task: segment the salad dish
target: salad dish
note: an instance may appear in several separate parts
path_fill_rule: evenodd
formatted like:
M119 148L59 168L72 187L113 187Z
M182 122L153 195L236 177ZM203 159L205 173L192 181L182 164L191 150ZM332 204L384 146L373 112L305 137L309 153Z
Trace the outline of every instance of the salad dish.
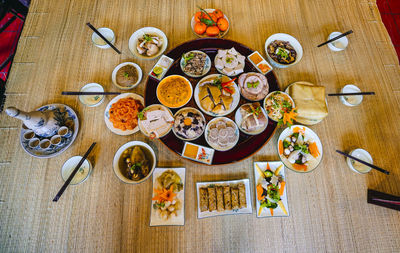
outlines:
M235 76L243 72L244 70L246 57L241 54L233 47L231 49L227 49L225 50L219 49L217 54L215 57L214 63L217 70L222 74L229 76Z
M279 156L282 162L290 169L296 172L304 173L313 171L319 164L322 159L323 150L322 149L322 145L317 135L310 129L304 126L300 125L295 125L285 129L279 137L278 142L278 148Z
M190 107L185 107L187 108L183 108L176 113L174 117L175 119L173 127L173 131L175 135L179 138L183 140L192 140L196 139L202 135L205 129L206 123L205 119L202 113L198 110L194 108Z
M139 128L144 135L152 139L156 138L160 138L164 136L169 133L172 127L174 120L172 113L169 109L162 105L158 104L153 104L143 109L139 114Z
M150 222L150 226L175 225L184 225L184 219L185 175L185 168L155 168L153 175L153 189Z
M213 119L207 124L205 132L205 137L207 142L210 146L216 150L221 151L226 151L233 148L239 140L239 131L237 125L231 119L224 117L219 117Z
M205 218L215 216L237 214L247 214L252 213L252 209L249 184L249 179L244 179L240 180L225 181L213 182L200 182L196 183L197 193L198 214L198 218Z
M264 108L267 113L269 118L274 121L279 123L280 126L288 122L292 124L293 118L298 114L294 115L296 112L295 104L292 98L286 93L279 91L274 91L267 95L267 96L264 100Z
M197 50L192 50L182 55L182 57L180 63L181 68L184 73L189 76L194 78L201 77L205 75L210 71L211 67L211 60L209 56L205 53L201 51Z
M200 11L196 12L194 16L192 17L191 22L191 27L193 32L199 37L217 37L221 38L227 34L230 25L227 17L221 10L217 9L204 9L200 8Z
M235 121L241 131L247 134L252 135L256 135L264 131L268 124L268 118L264 110L261 106L257 101L256 103L250 103L242 105L236 112L235 117Z
M238 81L241 95L248 100L253 101L257 101L261 100L265 98L269 92L269 86L267 78L262 74L253 72L248 72L250 73L244 73L239 76L239 80Z
M286 188L286 182L285 175L284 166L282 162L277 161L275 162L254 162L254 169L255 181L256 203L257 217L287 216L289 216L289 212L287 200Z

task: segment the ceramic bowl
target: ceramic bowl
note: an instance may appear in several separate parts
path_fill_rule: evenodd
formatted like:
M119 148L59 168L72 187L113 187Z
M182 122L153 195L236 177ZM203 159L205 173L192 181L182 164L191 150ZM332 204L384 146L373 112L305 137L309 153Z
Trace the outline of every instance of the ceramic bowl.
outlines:
M251 135L257 135L261 133L267 128L268 124L268 120L269 120L268 116L265 111L261 104L260 106L261 112L265 117L267 121L267 122L263 128L262 128L257 131L253 132L249 132L245 130L241 127L242 119L242 115L240 111L240 108L245 105L251 104L253 103L246 103L248 104L244 104L239 107L235 114L235 122L237 125L240 131L241 131L246 134Z
M343 37L337 40L327 44L329 49L333 51L341 51L347 48L348 44L348 40L346 36ZM343 33L337 32L332 32L329 36L327 40L329 40L342 34Z
M366 150L358 148L353 150L349 153L350 155L360 159L368 163L373 164L373 160L371 156ZM346 160L346 162L349 168L355 172L361 174L366 174L371 171L372 168L365 165L362 165L363 168L365 168L365 170L358 170L357 167L356 169L352 163L352 159L347 157Z
M354 99L354 103L351 103L350 96L349 99L346 99L346 96L341 96L339 97L341 102L345 105L350 107L357 106L361 104L363 100L363 96L362 95L358 95L356 96L352 96L351 100L352 99ZM341 90L341 93L352 93L361 92L361 90L356 86L351 84L347 84L349 85L345 85Z
M217 117L208 122L208 123L205 130L205 133L204 133L206 141L210 147L211 146L214 149L220 151L227 151L235 147L239 139L239 131L238 127L234 121L226 117ZM215 145L209 141L209 137L210 129L211 125L215 124L215 123L220 120L223 120L227 122L231 123L235 130L236 141L232 145L223 148L216 145Z
M278 121L269 116L266 108L266 104L268 100L272 95L276 93L280 93L286 95L289 99L291 103L293 109L294 107L295 109L295 104L293 100L290 95L285 92L279 91L273 91L271 92L264 98L263 103L263 107L268 116L268 118L272 120L273 121L278 122Z
M160 103L169 108L179 108L186 105L191 99L193 95L193 88L191 83L188 79L183 76L179 75L170 75L161 80L161 82L157 85L156 94L157 98L160 102ZM164 100L160 99L160 97L159 92L163 84L167 82L173 78L180 78L185 81L188 86L190 90L190 96L187 97L185 101L182 102L182 103L175 106L169 106L165 104L162 101Z
M136 87L137 86L138 86L142 79L143 74L141 68L136 63L130 62L125 62L116 66L112 73L112 76L111 76L113 84L119 88L123 90L128 90ZM119 69L130 64L132 66L136 69L138 75L138 79L136 83L129 86L122 86L118 84L116 79L116 75Z
M92 166L89 160L85 159L83 163L80 168L72 180L70 184L75 185L80 184L87 180L90 175L92 171ZM61 176L64 181L66 181L71 174L74 169L78 164L82 158L82 156L76 156L69 158L63 165L61 169ZM82 172L82 176L77 174Z
M94 32L93 33L91 37L92 41L92 42L94 45L102 49L107 49L112 47L106 43L103 39ZM108 28L102 27L104 28L98 28L97 30L108 40L113 44L115 43L115 35L113 31L109 28Z
M301 45L297 39L292 36L288 34L282 33L276 33L267 38L266 42L265 43L265 50L267 57L268 60L271 64L272 65L277 68L286 68L294 65L298 63L302 58L303 54L303 50ZM269 56L268 51L267 49L269 44L276 40L288 41L291 45L292 45L295 50L297 54L297 58L296 58L295 62L294 62L290 64L281 64L275 61Z
M194 16L193 14L191 21L191 28L193 33L197 36L201 38L210 37L212 36L209 36L205 33L201 35L196 33L194 30L194 27L196 23L195 20ZM222 32L220 32L218 36L214 36L220 38L221 38L225 36L228 32L231 24L227 16L224 13L224 17L228 22L228 29L226 31ZM214 9L203 9L208 13L211 13L216 10Z
M79 99L81 103L89 107L96 107L103 103L105 95L79 95ZM100 84L96 83L88 83L82 87L80 91L83 92L104 92L104 89Z
M174 125L172 129L172 130L176 137L182 140L187 141L191 141L197 139L203 134L206 127L206 120L202 112L195 108L191 107L186 107L177 111L174 116L175 122L176 120L177 115L178 115L183 112L187 111L191 111L199 114L204 122L204 126L203 130L200 135L196 136L195 138L191 138L187 139L181 136L176 133L175 124Z
M168 44L168 40L165 34L160 29L152 27L143 27L134 32L131 36L128 43L129 49L133 55L139 58L144 59L148 59L148 60L157 58L158 57L164 53L166 49ZM156 34L163 39L163 43L159 51L156 55L150 57L139 54L136 48L138 39L139 38L145 35L143 34Z
M156 156L154 150L146 143L139 141L131 141L127 143L126 143L120 147L117 151L114 156L113 163L113 170L117 178L121 180L123 182L127 184L138 184L147 180L152 174L155 168L157 162L156 160ZM140 147L148 150L152 157L153 163L150 170L148 175L140 180L136 181L128 178L121 172L119 165L119 160L123 152L124 151L129 148L135 146L140 146Z
M184 71L185 63L185 58L184 60L183 54L180 61L180 65L182 72L184 72L186 76L187 75L191 77L196 78L201 77L205 75L210 71L212 63L210 57L205 53L199 50L194 50L184 53L186 54L191 52L195 52L200 53L206 56L205 65L204 65L202 73L199 75L191 74Z
M138 124L139 128L142 133L146 136L150 138L161 138L168 134L171 130L172 128L172 124L170 124L170 126L167 131L164 132L164 133L157 137L152 136L143 125L142 121L139 117ZM169 113L172 119L173 119L173 115L170 109L160 104L153 104L143 109L144 112L145 110L145 114L147 111L156 110L163 110Z

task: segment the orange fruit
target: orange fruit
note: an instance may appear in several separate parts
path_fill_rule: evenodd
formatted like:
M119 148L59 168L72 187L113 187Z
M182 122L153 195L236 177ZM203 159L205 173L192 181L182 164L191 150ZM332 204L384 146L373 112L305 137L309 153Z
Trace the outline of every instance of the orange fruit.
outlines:
M217 25L220 31L226 31L228 29L229 25L228 21L224 18L219 18L217 22Z
M206 33L209 36L216 36L218 35L220 31L217 26L209 26L208 28L207 26Z
M203 13L201 11L197 11L199 12L196 12L194 16L195 22L200 22L201 17L202 19Z
M218 19L224 17L224 15L222 11L218 9L215 9L213 12L214 16L215 14Z
M204 23L200 22L198 22L194 25L194 29L195 33L196 33L200 35L204 34L205 30L206 32L207 27Z

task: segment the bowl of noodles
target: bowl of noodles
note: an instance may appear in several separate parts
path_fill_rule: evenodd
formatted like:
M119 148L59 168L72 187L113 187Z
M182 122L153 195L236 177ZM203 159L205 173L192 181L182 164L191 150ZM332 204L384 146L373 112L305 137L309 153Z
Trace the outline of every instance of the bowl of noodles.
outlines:
M106 107L104 114L104 119L107 127L114 133L120 135L129 135L135 133L139 131L138 122L138 116L139 112L143 110L144 106L144 101L143 97L137 94L133 93L124 93L117 96L110 101Z

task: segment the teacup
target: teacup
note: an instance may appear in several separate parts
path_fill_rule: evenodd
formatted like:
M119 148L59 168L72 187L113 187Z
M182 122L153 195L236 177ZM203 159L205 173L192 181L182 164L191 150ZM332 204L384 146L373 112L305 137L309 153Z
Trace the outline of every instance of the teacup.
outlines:
M39 138L33 137L35 138L30 139L28 143L28 146L33 149L37 148L38 147L40 142Z
M35 135L34 131L30 130L27 130L23 135L23 137L24 141L28 141L34 138L35 136Z
M60 137L68 138L72 136L72 132L68 127L64 126L63 126L61 127L60 127L58 131L58 135L62 136Z
M55 135L51 137L50 141L51 145L58 146L60 146L62 143L62 139L60 135Z
M43 150L47 150L51 149L51 143L49 139L42 139L39 143L39 148Z

